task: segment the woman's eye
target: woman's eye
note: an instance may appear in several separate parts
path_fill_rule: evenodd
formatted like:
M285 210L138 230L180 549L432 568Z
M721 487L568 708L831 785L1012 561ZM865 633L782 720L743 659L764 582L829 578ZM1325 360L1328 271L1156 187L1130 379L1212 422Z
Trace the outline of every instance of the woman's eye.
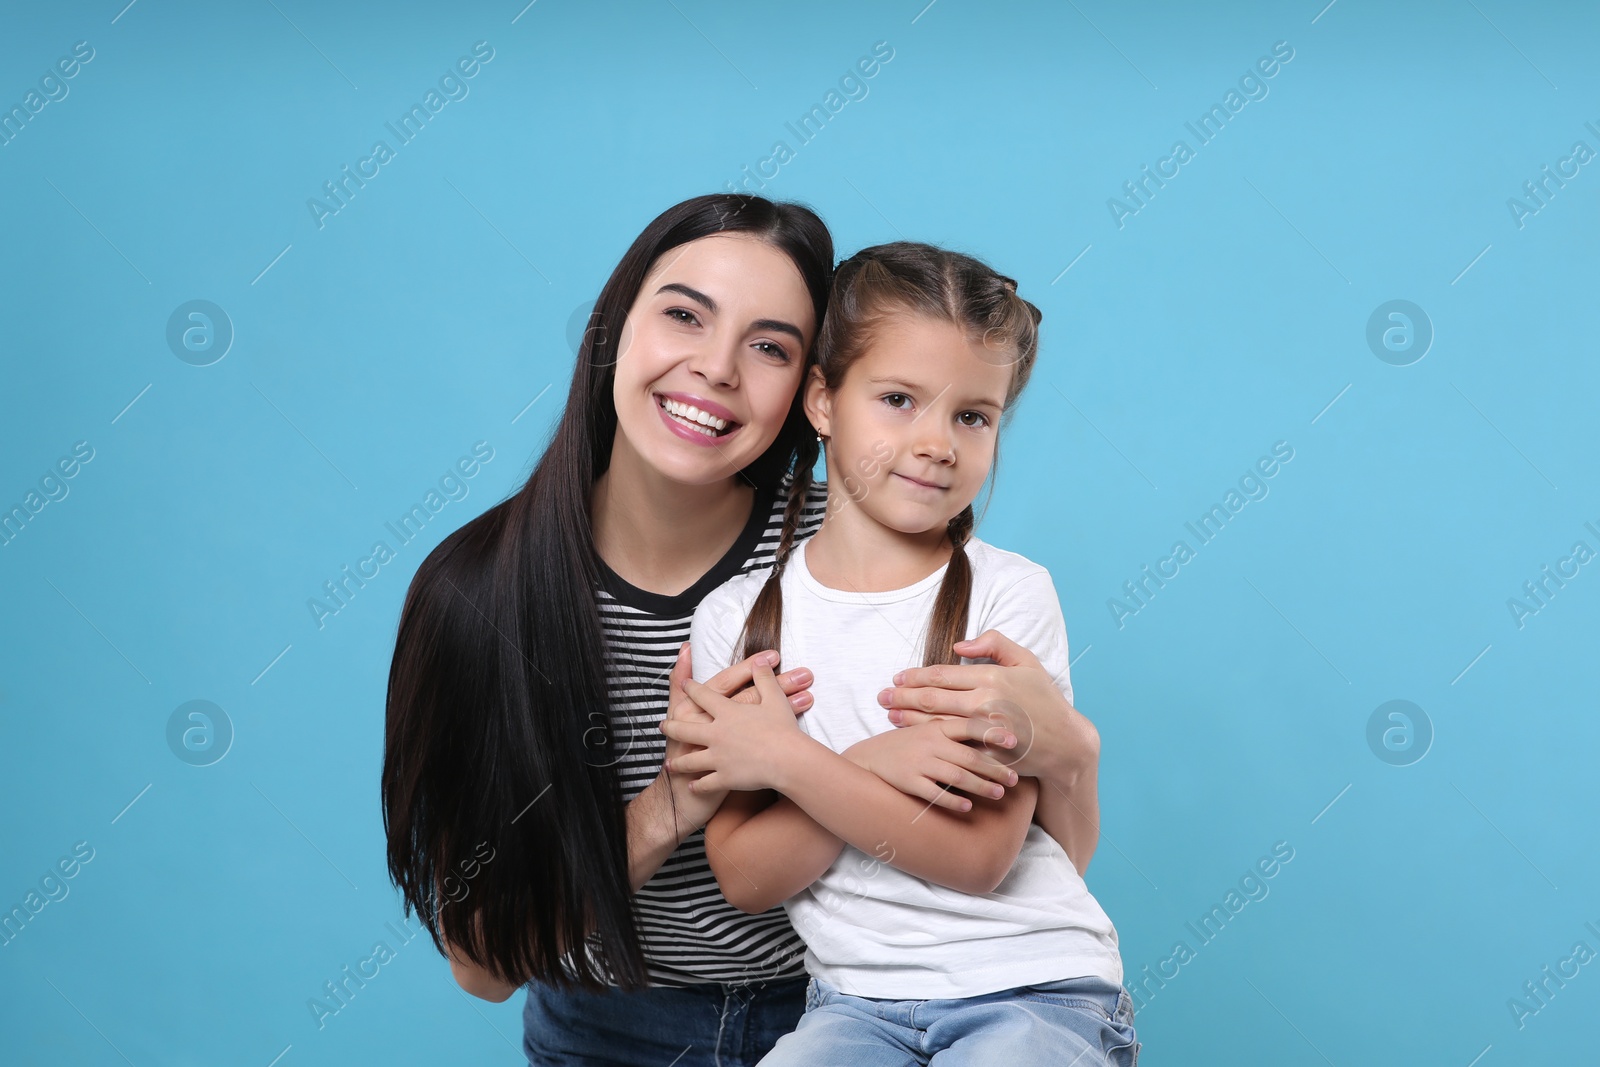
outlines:
M692 312L682 308L669 308L663 314L677 322L689 325L696 324L698 321Z
M883 400L892 408L899 410L904 410L904 407L896 401L904 400L909 405L910 399L906 394L896 393L884 395Z
M785 362L789 361L789 356L786 350L779 344L772 342L757 342L754 347L766 354Z

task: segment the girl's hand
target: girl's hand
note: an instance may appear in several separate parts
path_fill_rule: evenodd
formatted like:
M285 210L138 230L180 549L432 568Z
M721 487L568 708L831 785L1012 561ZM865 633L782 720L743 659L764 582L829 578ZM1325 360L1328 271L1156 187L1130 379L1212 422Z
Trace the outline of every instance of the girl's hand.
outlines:
M895 675L894 685L878 695L891 721L900 726L923 724L945 716L965 717L978 727L993 728L1015 735L1017 743L1010 750L995 744L996 737L987 737L986 752L1021 775L1060 781L1099 761L1099 732L1068 700L1032 653L991 628L972 640L955 643L954 652L968 658L990 658L992 664L942 665L910 669Z
M728 790L755 790L780 787L781 760L796 738L806 737L795 722L795 712L769 665L757 656L752 673L758 701L751 703L738 702L690 678L683 681L683 691L712 721L686 721L669 717L660 726L669 739L700 748L683 755L673 755L666 763L670 774L702 774L689 785L695 795L725 794Z
M663 773L667 775L679 805L677 814L695 829L704 827L719 806L727 790L710 791L692 788L696 775L678 772L673 760L694 750L695 746L677 740L668 734ZM768 650L734 664L710 678L704 685L707 689L741 703L754 704L760 700L759 690L750 684L758 661L770 668L779 658L775 651ZM670 675L667 721L711 723L714 718L684 694L684 683L692 680L692 647L685 641ZM808 688L813 679L811 671L802 667L785 672L776 679L796 715L811 707L813 700Z
M1018 779L1016 772L965 740L982 741L987 734L999 744L1005 741L996 727L964 716L932 717L926 722L878 734L850 746L842 754L901 791L952 811L963 812L971 809L971 800L950 791L957 788L973 795L999 799Z

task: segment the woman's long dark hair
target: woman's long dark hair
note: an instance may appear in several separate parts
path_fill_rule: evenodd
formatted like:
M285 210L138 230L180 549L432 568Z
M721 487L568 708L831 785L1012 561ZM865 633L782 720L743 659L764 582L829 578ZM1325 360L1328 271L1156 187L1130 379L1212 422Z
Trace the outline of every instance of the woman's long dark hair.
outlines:
M872 346L879 326L892 315L909 313L951 323L1013 367L1000 420L1005 424L1031 375L1037 354L1041 310L1017 294L1017 283L973 257L922 243L902 241L864 248L836 269L827 317L815 344L814 359L828 392L837 392L849 368ZM965 634L973 574L964 548L976 524L971 504L947 524L952 553L933 608L923 649L924 666L960 663L952 648ZM751 608L743 630L743 656L769 649L781 652L782 576L796 542L799 512L791 507L786 517L773 568ZM803 499L811 480L809 463L794 479L790 497ZM848 477L835 479L829 492L845 493Z
M381 790L390 876L434 938L510 983L536 979L562 986L637 988L650 980L633 918L623 800L610 727L605 642L595 598L599 575L590 519L591 486L608 467L618 423L612 390L623 324L647 274L664 252L702 237L733 231L765 240L793 260L812 297L818 326L823 322L833 261L832 240L822 220L803 206L734 194L713 194L681 202L651 221L623 256L599 296L579 352L565 410L541 459L522 488L446 538L419 567L404 600L389 677ZM775 444L740 474L757 488L776 485L796 464L815 460L815 439L798 392ZM592 934L596 957L583 948Z

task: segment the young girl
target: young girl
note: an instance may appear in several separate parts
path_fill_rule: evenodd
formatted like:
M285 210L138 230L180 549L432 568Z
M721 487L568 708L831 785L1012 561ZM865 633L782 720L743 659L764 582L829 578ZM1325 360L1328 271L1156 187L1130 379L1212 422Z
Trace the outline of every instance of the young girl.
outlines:
M698 773L694 791L732 790L705 832L710 866L730 903L755 913L782 902L807 946L807 1009L795 1031L779 1040L762 1065L857 1064L1135 1064L1139 1051L1114 928L1062 848L1033 822L1039 781L1025 776L1009 791L974 782L967 811L920 803L876 777L862 754L869 738L891 729L879 704L882 679L910 666L959 663L952 646L992 627L1017 636L1071 699L1065 626L1049 573L1035 563L974 538L972 502L991 472L1000 424L1027 382L1035 357L1039 310L1015 293L1015 283L967 256L905 242L867 248L839 267L805 394L806 413L826 446L829 508L819 531L797 544L785 533L771 574L736 577L706 596L690 629L695 677L684 688L698 708L661 726L673 740L702 747L670 760L672 773ZM736 704L698 683L732 661L769 647L813 670L813 707L797 721L769 667L755 669L760 704Z

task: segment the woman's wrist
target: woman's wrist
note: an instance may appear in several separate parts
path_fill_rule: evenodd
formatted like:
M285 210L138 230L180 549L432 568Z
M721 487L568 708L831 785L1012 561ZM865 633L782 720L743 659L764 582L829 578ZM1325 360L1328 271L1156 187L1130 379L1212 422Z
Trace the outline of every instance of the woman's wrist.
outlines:
M654 875L684 840L698 828L686 815L686 808L692 808L695 802L686 799L687 783L679 776L672 776L663 768L655 779L628 804L625 810L631 887L635 893ZM674 796L674 787L681 787L682 793Z
M1092 722L1067 704L1067 720L1053 736L1057 743L1046 747L1036 753L1037 777L1069 794L1085 773L1097 770L1100 756L1100 737ZM995 750L1003 756L1006 750Z

